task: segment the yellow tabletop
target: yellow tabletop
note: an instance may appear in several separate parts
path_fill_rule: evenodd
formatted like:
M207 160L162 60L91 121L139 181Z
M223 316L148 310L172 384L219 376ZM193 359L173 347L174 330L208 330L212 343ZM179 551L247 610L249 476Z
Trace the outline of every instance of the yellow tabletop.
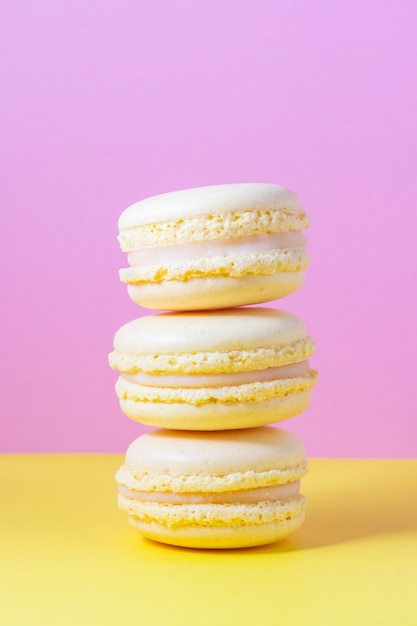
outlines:
M186 626L281 625L302 626L380 625L417 626L417 461L311 460L309 474L303 481L303 491L309 500L306 524L289 539L266 547L227 551L205 551L169 547L143 539L116 507L116 487L112 476L122 461L122 455L2 455L0 459L1 513L0 522L0 623L5 626L23 625L96 625Z

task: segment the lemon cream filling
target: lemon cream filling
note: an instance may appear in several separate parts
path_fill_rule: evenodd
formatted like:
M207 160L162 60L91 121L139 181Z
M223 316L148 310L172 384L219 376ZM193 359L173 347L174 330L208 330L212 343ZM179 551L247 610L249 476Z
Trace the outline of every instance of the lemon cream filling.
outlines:
M290 232L264 234L244 236L233 239L218 239L171 245L157 246L147 246L141 247L128 254L128 261L131 266L154 265L205 258L247 254L278 249L295 248L305 248L307 241L302 232L298 231L288 231Z
M260 370L230 373L198 375L193 374L180 376L172 375L150 375L141 373L133 374L121 372L120 377L134 384L156 387L191 388L232 386L260 382L299 377L306 375L310 370L308 359L300 362L278 367L273 367Z
M287 501L296 498L300 495L300 481L297 480L287 484L224 492L219 493L215 492L187 493L159 492L153 492L135 491L128 488L123 485L118 485L118 489L120 494L127 498L147 502L156 502L162 504L256 504L260 502L266 502Z

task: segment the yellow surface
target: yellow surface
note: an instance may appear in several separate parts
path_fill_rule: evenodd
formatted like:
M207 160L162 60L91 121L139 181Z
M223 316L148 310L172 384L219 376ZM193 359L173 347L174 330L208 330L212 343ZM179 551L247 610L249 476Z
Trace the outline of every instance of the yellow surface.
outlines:
M116 507L116 488L112 475L122 462L122 455L0 455L1 514L0 523L0 624L7 626L34 624L79 625L203 626L264 625L307 626L379 625L417 626L417 461L311 460L309 474L303 481L303 491L308 499L307 523L293 537L279 544L245 550L221 551L196 551L165 546L143 539Z

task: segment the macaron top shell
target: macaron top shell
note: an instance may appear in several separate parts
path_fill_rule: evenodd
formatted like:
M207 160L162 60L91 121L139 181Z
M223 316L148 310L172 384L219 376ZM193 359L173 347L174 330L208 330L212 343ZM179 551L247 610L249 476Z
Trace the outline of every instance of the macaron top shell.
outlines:
M304 324L297 316L285 311L258 307L201 312L170 313L146 316L127 323L118 330L114 338L114 348L116 352L149 354L166 353L179 353L240 350L276 346L293 342L306 337L306 329Z
M205 312L171 313L147 316L124 325L115 335L114 350L109 356L110 367L121 372L164 375L195 374L213 374L259 370L297 363L309 358L314 352L314 343L307 334L303 321L287 311L262 308L239 308Z
M290 432L278 428L265 426L251 429L198 433L169 430L156 430L141 436L130 445L126 454L125 464L138 471L158 474L162 473L175 475L186 474L205 474L222 475L227 473L252 471L263 472L276 469L286 469L304 461L305 451L302 442Z
M271 209L284 208L299 210L301 206L298 196L293 192L283 187L274 184L256 183L241 183L209 186L187 189L158 195L142 200L131 205L121 214L118 224L120 230L131 228L136 226L213 213L222 214L237 211L248 211L267 208Z
M289 432L273 427L265 426L255 428L227 431L195 432L160 429L141 436L130 445L127 451L124 465L117 471L116 478L118 483L136 491L148 491L184 493L234 491L283 484L297 480L306 474L307 470L304 447L301 441Z
M204 187L169 193L143 200L133 205L124 211L119 219L119 240L122 250L131 252L152 247L204 243L214 240L230 241L238 238L292 231L300 231L309 226L308 215L302 210L298 197L292 192L280 186L267 184L241 184ZM201 250L201 258L207 257L207 250Z

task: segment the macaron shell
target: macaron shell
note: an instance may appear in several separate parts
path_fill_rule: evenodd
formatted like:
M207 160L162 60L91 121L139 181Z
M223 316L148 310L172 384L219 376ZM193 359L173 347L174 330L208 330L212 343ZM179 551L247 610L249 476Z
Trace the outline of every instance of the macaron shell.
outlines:
M190 354L190 360L197 352L222 352L234 350L245 350L285 345L306 337L306 329L302 320L290 312L263 307L202 312L148 315L125 324L116 333L114 339L114 347L116 351L129 354L134 353L153 355L162 354Z
M180 280L172 280L161 283L146 282L137 284L129 284L127 290L130 297L136 304L151 309L165 311L190 311L219 309L263 303L282 298L298 290L303 284L305 277L305 270L290 272L281 272L270 275L245 275L239 278L223 276L192 278L184 281Z
M317 380L317 372L310 369L306 375L298 377L232 386L209 388L160 388L135 384L120 377L116 384L116 392L119 398L121 410L130 418L150 426L191 430L221 430L247 428L278 422L302 413L308 406L311 400L311 391Z
M224 214L236 211L249 211L262 209L285 208L296 210L301 210L300 200L295 193L281 186L264 183L244 183L238 184L215 185L188 189L171 192L147 198L128 207L120 216L118 225L120 230L130 229L141 225L191 217L197 215L205 215L214 213Z
M232 432L211 432L201 433L181 432L173 430L155 430L139 437L129 445L124 462L136 472L145 472L152 475L166 474L179 475L223 475L232 473L261 472L276 470L285 471L304 462L305 458L305 449L300 439L286 430L269 426L259 428L236 430ZM208 491L212 490L209 482Z
M301 413L308 408L311 401L311 390L284 395L257 402L213 402L200 405L181 403L146 402L134 401L128 398L119 399L121 409L126 416L145 425L161 428L167 428L183 430L211 431L250 428L276 423L290 418Z
M261 519L265 512L264 502L257 506L241 506L238 515L241 520L231 523L226 519L222 519L218 506L207 507L205 512L206 520L205 526L185 522L181 525L175 526L159 521L139 518L135 515L129 514L128 520L146 537L161 542L182 547L216 549L225 549L251 547L268 544L285 538L300 528L305 518L305 501L302 496L298 499L282 506L278 503L275 507L275 519L254 524L247 523L246 519L249 515Z
M128 520L147 538L163 543L181 547L207 549L226 549L254 547L269 544L284 539L300 528L305 518L304 511L296 517L288 520L284 519L254 526L243 526L203 527L190 526L182 527L180 531L157 523L140 521L131 515Z

